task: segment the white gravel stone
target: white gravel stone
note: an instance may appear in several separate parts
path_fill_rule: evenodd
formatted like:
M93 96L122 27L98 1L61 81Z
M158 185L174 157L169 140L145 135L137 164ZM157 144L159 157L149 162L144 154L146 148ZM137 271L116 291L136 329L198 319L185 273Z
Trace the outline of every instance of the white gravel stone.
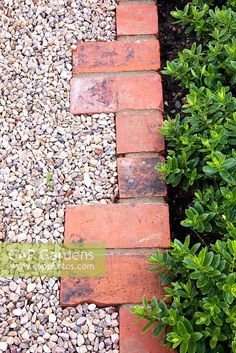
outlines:
M57 319L56 316L57 315L51 314L49 316L49 322L51 323L55 323Z
M2 352L6 352L6 351L8 347L8 346L7 342L0 342L0 349Z
M86 322L86 318L84 317L80 317L77 321L77 326L81 326L85 324Z
M29 332L28 331L24 331L24 333L22 335L22 339L26 341L28 341L30 339Z
M36 284L34 283L29 283L27 286L27 292L29 292L29 293L34 291L36 287Z
M88 352L87 347L84 345L80 347L79 351L80 353L84 353Z
M11 281L9 284L9 289L13 292L15 292L17 288L17 284L16 283Z
M96 304L89 304L88 306L88 310L93 311L96 309Z
M111 335L111 339L113 343L118 343L119 341L119 335L116 333Z
M45 344L44 346L43 344L43 351L46 353L50 353L51 351L52 350L48 347L49 346Z
M79 347L83 345L85 341L85 340L83 336L84 335L78 334L77 339L77 343Z
M34 217L37 218L41 217L43 213L43 210L42 209L36 208L36 209L32 211L34 212L32 212Z
M88 188L92 185L92 181L89 174L88 173L84 173L84 183Z
M89 332L88 335L88 339L91 341L89 342L93 342L94 341L96 337L95 334Z
M29 319L27 315L26 315L22 317L20 321L21 326L22 325L25 325L28 321Z
M12 312L14 316L19 316L19 318L22 314L22 310L19 308L15 309L12 311Z

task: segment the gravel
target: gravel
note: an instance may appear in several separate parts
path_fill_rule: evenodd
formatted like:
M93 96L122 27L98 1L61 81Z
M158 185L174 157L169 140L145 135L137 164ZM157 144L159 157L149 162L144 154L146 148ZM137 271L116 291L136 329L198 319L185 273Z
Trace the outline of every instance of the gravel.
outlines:
M34 279L35 290L28 292L28 285L32 283L30 279L26 280L20 279L2 279L0 290L0 351L13 353L22 352L46 352L50 353L79 352L119 353L119 331L118 314L115 308L111 307L104 308L97 308L95 304L89 304L79 305L75 308L69 307L63 310L59 304L58 281L55 279L49 279L54 282L53 290L49 285L48 280L40 278ZM13 293L10 289L11 283L16 284L17 288ZM112 325L108 325L108 320Z
M14 242L58 242L63 240L64 206L70 203L106 203L114 201L117 194L117 170L115 156L115 135L114 114L95 114L91 116L72 116L69 112L69 84L72 72L71 52L78 41L104 40L114 40L115 34L114 0L101 1L95 0L84 1L58 0L37 1L31 0L3 0L0 6L1 31L0 36L0 108L1 113L0 120L0 216L0 240Z
M114 114L95 114L91 116L72 116L69 112L69 83L72 72L71 52L78 41L109 41L115 39L115 0L100 1L96 0L77 1L67 0L1 0L0 5L0 190L0 241L15 242L62 242L64 229L64 209L67 204L104 203L113 202L117 195L117 169L115 157L115 133ZM117 313L115 308L98 309L94 304L86 304L73 308L62 309L59 304L59 279L12 279L0 279L0 352L59 352L108 352L118 353L118 344L119 334Z

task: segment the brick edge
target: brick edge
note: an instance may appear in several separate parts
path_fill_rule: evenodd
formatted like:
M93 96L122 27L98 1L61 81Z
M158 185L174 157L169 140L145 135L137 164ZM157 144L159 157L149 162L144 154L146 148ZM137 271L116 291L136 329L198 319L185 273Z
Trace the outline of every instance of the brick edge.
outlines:
M139 6L139 5L143 8L146 6L156 12L151 15L153 20L152 27L149 32L145 29L138 32L129 28L127 34L123 29L119 28L122 19L117 20L117 41L129 39L134 41L134 36L138 36L138 39L146 39L146 36L152 37L158 33L158 21L156 1L146 0L118 0L117 13L119 13L122 8L126 7L126 9ZM125 305L121 305L119 309L120 319L120 353L141 353L156 353L158 348L158 353L166 353L171 351L161 347L156 348L156 342L151 340L147 343L147 338L144 339L145 347L143 345L143 337L141 333L137 336L132 329L129 333L129 338L135 337L136 347L130 346L125 346L125 341L124 332L130 324L129 319L124 321L123 316L124 310L126 311L130 309ZM123 150L118 149L117 154L120 159L121 155L124 159L126 155L136 157L137 153L141 153L144 158L152 153L159 152L160 155L164 148L164 142L159 140L159 146L152 141L146 142L146 146L140 147L141 151L129 146L123 146ZM126 203L130 203L129 195L122 195L120 202ZM134 195L132 202L140 202L142 196L138 195ZM147 195L149 201L153 203L152 195ZM166 195L162 193L159 196L161 196L161 203ZM158 115L163 108L162 105L159 109ZM127 115L135 113L129 110ZM169 245L166 237L166 249ZM134 134L135 132L130 130L130 135ZM117 113L120 109L113 109ZM118 113L123 115L123 112ZM155 20L156 22L156 29L155 26ZM136 25L140 28L139 24ZM131 304L135 306L135 303ZM125 28L124 24L123 28Z

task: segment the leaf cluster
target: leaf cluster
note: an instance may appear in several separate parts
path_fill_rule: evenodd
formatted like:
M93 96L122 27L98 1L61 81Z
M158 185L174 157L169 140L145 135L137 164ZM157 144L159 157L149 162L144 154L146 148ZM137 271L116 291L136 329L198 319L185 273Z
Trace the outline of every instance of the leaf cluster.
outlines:
M150 264L154 265L153 271L159 271L160 278L164 285L172 285L165 287L166 294L164 300L159 301L154 297L149 305L145 297L141 305L136 305L132 312L139 316L137 322L143 318L149 320L148 324L144 327L143 332L153 328L153 336L157 336L166 331L165 345L172 349L179 347L179 353L211 353L236 352L236 260L236 240L218 241L208 249L208 247L201 248L199 243L190 248L190 237L188 236L183 244L176 239L171 245L171 250L159 251L148 259ZM171 298L173 302L167 304Z
M192 5L188 4L183 10L176 10L172 14L182 26L186 27L186 32L193 31L201 38L201 44L194 43L190 49L185 49L178 54L178 58L167 63L164 73L177 79L181 85L189 90L181 113L173 119L167 118L161 130L168 142L168 154L165 164L158 165L158 170L162 172L167 182L173 186L182 185L185 190L191 188L194 192L194 197L192 205L186 212L186 218L181 224L192 228L198 232L217 232L225 236L236 237L236 153L235 149L236 143L236 100L233 94L236 81L236 1L228 1L221 9L217 7L211 8L213 1L204 2L194 1ZM232 7L227 7L230 3Z

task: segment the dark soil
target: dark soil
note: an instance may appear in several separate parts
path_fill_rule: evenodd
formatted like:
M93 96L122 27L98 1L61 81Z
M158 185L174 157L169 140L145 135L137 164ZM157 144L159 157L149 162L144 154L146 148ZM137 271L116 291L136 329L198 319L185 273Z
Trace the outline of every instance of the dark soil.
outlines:
M179 52L186 48L190 47L195 40L194 35L186 35L183 29L178 25L174 24L174 19L169 13L177 8L182 9L186 5L187 1L185 0L177 0L169 1L163 0L158 2L159 30L159 36L161 47L161 65L163 69L165 67L166 61L170 61L176 58ZM178 83L170 77L164 76L163 79L163 86L165 102L165 111L166 115L174 116L181 110L182 100L186 94L187 91L179 87Z
M161 48L161 56L162 68L164 68L166 61L170 61L176 58L179 52L186 48L190 47L192 43L196 40L195 36L191 34L186 35L179 25L174 24L174 19L169 13L177 8L181 9L186 5L187 1L185 0L175 0L169 1L163 0L159 0L158 5L159 27L159 36ZM189 228L184 227L180 225L180 222L185 219L185 210L191 203L193 196L193 191L186 192L185 193L181 187L174 187L168 186L168 193L170 212L171 233L172 239L177 238L182 241L185 239L186 235L190 234L191 236L192 243L200 242L201 240L195 232ZM163 86L164 96L165 116L175 117L176 114L181 112L182 101L187 94L187 90L181 88L175 80L168 76L163 75ZM213 239L206 234L201 236L205 243L210 243Z

